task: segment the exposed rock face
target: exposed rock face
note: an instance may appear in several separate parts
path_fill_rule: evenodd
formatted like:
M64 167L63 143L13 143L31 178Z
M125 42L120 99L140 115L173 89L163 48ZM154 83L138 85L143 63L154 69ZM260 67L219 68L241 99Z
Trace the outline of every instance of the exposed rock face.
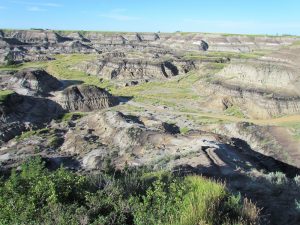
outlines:
M90 111L107 108L113 106L117 103L117 99L110 94L110 93L105 90L95 86L89 85L81 85L79 86L73 86L68 88L63 91L59 97L58 101L62 106L65 109L69 111Z
M264 92L259 90L253 89L244 89L237 86L233 86L219 82L213 83L205 83L201 84L206 88L201 93L205 93L211 96L204 106L213 109L217 109L221 110L231 106L235 105L241 108L245 113L247 115L253 118L264 119L270 118L274 116L278 116L286 114L296 114L300 112L300 97L298 96L279 95L271 92Z
M59 116L64 112L62 108L56 103L51 100L20 95L16 93L12 93L14 94L9 95L5 101L0 106L0 142L7 141L24 131L29 129L41 127L46 123L50 122L53 118L57 118Z
M228 84L237 86L246 89L254 89L261 90L266 92L285 93L292 95L300 95L300 89L299 91L300 81L300 74L298 69L288 64L283 65L272 62L248 62L244 63L233 63L226 67L217 74L216 78L220 80L225 80L222 82Z
M25 43L38 43L42 42L47 43L56 43L63 42L71 40L71 39L64 37L63 37L57 33L52 31L45 31L33 30L27 31L29 30L25 30L23 31L11 31L7 32L9 37L15 38Z
M49 92L57 90L62 86L62 83L54 77L49 74L45 71L40 69L25 69L20 71L13 75L11 79L9 81L9 87L10 87L16 91L17 93L25 95L45 95L49 94Z
M121 49L130 49L151 51L155 50L155 52L172 50L181 51L205 51L209 50L214 51L249 52L262 49L276 49L290 44L297 39L292 37L254 37L238 35L234 36L229 36L218 34L203 34L199 33L183 34L178 33L174 34L163 34L133 33L121 34L113 33L109 34L97 32L69 32L67 33L48 30L14 30L6 31L1 31L0 42L1 49L6 49L6 52L11 51L11 60L17 62L37 60L51 58L51 54L62 53L95 53L106 52ZM4 64L8 62L4 52L0 52L0 63ZM11 50L18 47L19 51ZM41 57L36 58L37 54Z
M160 80L173 77L173 76L182 75L196 69L196 65L193 61L182 59L171 54L161 55L158 53L143 52L143 54L131 52L125 52L114 51L114 52L102 54L98 59L83 62L75 66L75 69L85 72L89 74L98 76L104 79L119 81L126 81L127 86L128 86L156 79Z
M240 139L248 143L251 148L265 156L270 156L275 159L280 161L294 166L299 168L299 160L297 156L295 158L295 153L298 151L293 151L293 149L284 148L276 139L272 134L272 130L277 128L272 126L260 126L253 124L244 122L242 123L220 125L216 130L217 133L231 137L234 139ZM281 133L282 138L284 135L284 133Z
M267 168L272 171L278 170L276 160L259 153L254 151L244 142L241 139L235 138L230 139L220 135L216 135L209 132L199 131L194 131L185 135L177 134L171 134L156 127L148 127L136 118L125 115L119 112L106 111L91 114L77 124L79 126L87 125L88 129L70 129L65 136L65 141L61 148L63 152L67 152L70 154L75 154L81 157L84 168L89 169L99 169L105 159L109 154L112 158L111 151L117 152L114 156L114 162L117 167L123 167L126 162L131 166L148 165L161 166L162 161L165 167L178 167L188 165L204 173L230 176L235 174L237 165L243 170L247 170L247 162L256 168ZM259 130L259 135L251 134L251 128L247 132L248 137L258 140L263 134L264 130ZM229 126L223 129L234 129Z
M168 61L153 63L145 61L133 60L119 60L113 59L111 60L103 60L95 62L86 62L81 64L77 68L86 72L93 75L97 75L101 77L106 79L121 80L132 80L151 79L158 78L162 79L178 75L181 73L188 72L194 66L186 64L179 68L173 63L175 62Z
M209 47L208 43L202 40L201 40L199 49L205 51L207 51Z
M252 59L236 61L230 63L218 72L202 83L200 86L203 87L202 92L212 96L207 102L207 107L212 108L227 108L227 105L235 105L239 107L249 116L253 118L269 118L275 116L287 115L300 113L300 77L299 56L297 56L300 51L300 47L294 46L270 54L258 59Z

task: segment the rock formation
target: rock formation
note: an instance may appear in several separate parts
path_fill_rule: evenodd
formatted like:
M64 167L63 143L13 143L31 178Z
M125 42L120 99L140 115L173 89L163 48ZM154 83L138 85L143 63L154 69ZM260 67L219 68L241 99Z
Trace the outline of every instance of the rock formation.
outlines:
M13 138L18 135L23 131L34 129L44 126L47 123L63 114L63 109L56 103L50 100L46 99L27 96L20 95L16 93L11 93L5 100L5 101L0 103L0 142L7 141Z
M20 71L15 74L10 78L8 88L10 88L16 91L17 93L25 95L40 96L38 95L44 96L48 94L52 91L55 91L62 87L62 83L57 79L49 74L45 71L44 70L31 68L32 69L25 69Z
M60 94L58 102L65 110L72 111L90 111L102 109L107 108L116 104L118 100L105 90L95 86L89 85L80 85L78 86L72 86L66 89Z
M116 33L86 32L85 33L77 32L62 32L47 30L5 30L1 31L0 42L1 49L6 48L6 52L0 52L0 63L4 64L8 62L7 52L11 51L9 58L13 62L31 61L36 60L37 54L46 59L52 54L61 53L90 53L109 52L114 50L123 49L150 50L157 49L176 49L176 51L207 51L208 49L211 51L251 52L255 50L264 49L277 49L292 43L296 39L292 37L270 37L234 36L228 36L220 34L203 34L199 33L183 34L179 33L173 34L126 33L121 35ZM17 47L19 51L11 50Z

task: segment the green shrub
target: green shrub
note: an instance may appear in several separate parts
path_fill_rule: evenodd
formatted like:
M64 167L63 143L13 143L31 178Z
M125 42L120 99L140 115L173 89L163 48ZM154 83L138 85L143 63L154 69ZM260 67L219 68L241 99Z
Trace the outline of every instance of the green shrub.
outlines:
M187 127L181 127L180 129L180 133L184 135L185 134L186 134L191 130Z
M8 66L15 65L16 63L13 58L13 57L12 53L9 53L9 54L5 56L6 64Z
M22 134L16 138L19 142L20 141L28 138L31 137L36 134L36 131L34 130L30 130L28 131L22 132Z
M234 105L235 106L232 106L228 108L225 110L225 114L229 116L234 116L240 118L245 118L245 115L244 114L239 107Z
M73 204L81 201L84 197L83 187L86 183L85 178L68 172L62 168L52 173L44 169L44 165L38 157L22 165L22 173L17 173L14 169L9 179L0 185L0 224L28 224L32 223L36 224L43 219L43 215L53 206L59 204Z
M284 173L280 172L272 172L267 175L266 174L266 179L272 184L279 186L282 186L288 183L288 180Z
M294 182L299 189L300 187L300 175L298 175L294 177Z
M57 148L63 144L64 140L62 137L59 137L54 134L55 135L52 135L48 141L48 146L51 148L55 148L53 149Z
M0 104L5 102L8 97L15 92L8 90L1 90L0 93Z
M117 225L122 224L171 224L175 225L184 224L254 224L258 217L258 209L250 202L242 203L240 195L232 196L222 183L218 183L198 176L188 176L184 178L178 178L166 171L149 172L145 169L134 170L128 168L124 171L116 171L110 175L103 173L85 176L70 172L63 168L51 172L46 169L40 158L35 158L21 165L21 172L13 170L9 178L0 181L0 224L59 224L63 225L92 224L112 224Z
M104 189L99 190L92 188L86 177L69 172L62 168L55 171L51 172L44 168L44 163L38 158L36 158L22 165L22 170L20 174L14 170L8 180L0 183L0 224L80 224L80 221L86 220L88 224L99 224L100 220L102 224L123 224L127 217L124 209L125 205L122 199L121 190L117 185L106 185Z
M188 176L182 180L177 179L169 183L165 183L159 180L154 182L153 186L148 189L145 195L134 199L133 201L137 202L134 209L134 220L135 224L145 224L149 225L162 224L184 225L207 224L250 224L255 223L258 219L259 210L251 202L247 201L248 205L243 205L240 195L236 196L230 195L223 184L214 182L198 176ZM255 215L244 213L247 209L251 208Z
M82 118L85 114L86 113L76 112L73 112L69 113L65 113L61 118L62 121L66 121L67 122L71 120L72 118L76 118L77 119Z
M160 179L154 182L153 186L148 189L145 196L141 196L142 200L140 203L139 198L136 198L132 201L135 201L134 220L135 224L169 224L170 221L175 221L177 213L180 209L184 194L183 193L184 189L182 184L181 186L180 183L174 181L169 184L164 183Z

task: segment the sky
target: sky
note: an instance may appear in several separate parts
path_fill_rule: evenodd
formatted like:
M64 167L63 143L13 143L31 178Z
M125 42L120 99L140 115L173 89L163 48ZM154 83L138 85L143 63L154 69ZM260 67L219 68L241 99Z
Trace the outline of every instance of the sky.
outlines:
M283 34L300 35L300 0L0 0L0 28L25 29L35 28L69 30L87 30L110 31L151 32L173 32L177 31L188 32L205 32L228 33L255 34Z

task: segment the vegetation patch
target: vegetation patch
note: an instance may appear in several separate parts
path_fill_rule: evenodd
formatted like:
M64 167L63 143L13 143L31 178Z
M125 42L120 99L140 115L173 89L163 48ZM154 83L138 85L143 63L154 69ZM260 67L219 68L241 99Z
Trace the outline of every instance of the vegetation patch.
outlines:
M230 121L225 121L227 120L211 117L203 116L187 115L187 119L191 120L200 125L205 125L216 124L220 124L227 123Z
M187 127L181 127L180 129L180 133L184 135L185 134L186 134L191 130Z
M13 91L7 90L1 90L0 93L0 104L4 103L8 97L14 93Z
M52 135L48 141L48 145L49 147L54 149L57 148L63 144L64 140L63 138L58 136L54 134L55 135Z
M75 119L73 120L79 119L86 115L86 113L78 112L71 112L69 113L65 113L60 119L61 121L66 122L71 121L69 120Z
M144 169L136 169L95 174L88 177L70 172L63 168L51 172L46 169L40 158L35 158L21 165L21 173L13 170L9 178L0 181L0 224L85 224L136 224L141 225L172 224L176 225L183 224L189 225L200 224L253 224L257 222L259 211L253 203L243 200L240 195L235 196L229 193L224 184L220 183L197 176L188 176L184 178L178 178L166 171L148 172Z
M31 137L35 135L41 135L41 136L49 133L50 132L52 131L48 128L43 128L41 129L35 130L31 130L23 132L22 133L20 136L16 137L16 140L20 141Z
M212 60L219 61L223 59L233 59L231 58L240 59L254 59L258 58L267 54L267 51L257 51L249 53L245 53L225 52L217 52L209 51L207 52L202 53L196 52L189 52L185 55L184 56L185 59L190 60Z
M300 140L300 122L288 122L284 123L279 124L284 127L286 127L290 129L293 136L295 140Z
M293 41L292 46L300 46L300 40L298 40L294 42Z
M240 118L245 118L245 115L244 114L238 106L234 105L230 107L225 110L225 114L229 116L234 116Z
M28 131L22 132L22 134L16 138L19 142L20 141L31 137L37 134L37 131L33 130Z

